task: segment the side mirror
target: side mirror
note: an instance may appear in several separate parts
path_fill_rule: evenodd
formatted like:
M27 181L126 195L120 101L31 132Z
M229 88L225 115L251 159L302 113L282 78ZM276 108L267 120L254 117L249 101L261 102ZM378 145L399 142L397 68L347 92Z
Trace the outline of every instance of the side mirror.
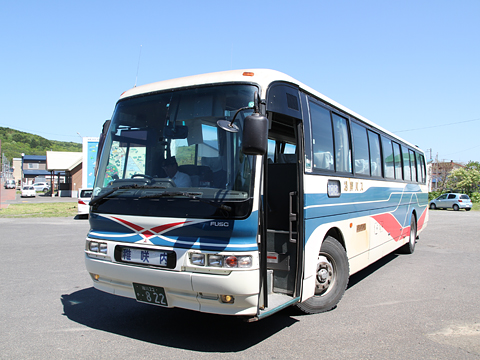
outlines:
M254 113L254 114L247 116L244 121L243 139L242 148L242 152L247 155L263 155L267 153L268 143L268 119L264 116L258 113Z

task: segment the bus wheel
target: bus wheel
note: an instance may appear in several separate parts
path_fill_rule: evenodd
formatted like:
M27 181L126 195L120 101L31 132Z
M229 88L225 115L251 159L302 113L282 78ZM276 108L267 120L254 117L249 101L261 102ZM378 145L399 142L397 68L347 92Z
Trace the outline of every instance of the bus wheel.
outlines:
M342 297L347 287L349 276L349 267L347 255L342 245L335 239L335 238L328 236L323 243L317 261L317 269L315 287L315 295L296 306L303 312L309 314L320 313L334 309Z
M401 247L399 252L403 254L411 254L414 252L416 243L417 231L417 226L415 217L412 213L410 229L410 235L409 242Z

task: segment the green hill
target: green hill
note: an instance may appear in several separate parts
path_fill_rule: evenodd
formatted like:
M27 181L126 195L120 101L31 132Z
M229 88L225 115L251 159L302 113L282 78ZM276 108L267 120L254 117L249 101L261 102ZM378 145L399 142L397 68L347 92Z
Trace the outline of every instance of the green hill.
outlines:
M46 155L46 151L57 151L82 152L82 144L73 142L65 142L46 139L40 136L4 127L0 127L1 151L8 159L12 163L12 158L20 158L23 152L26 155Z

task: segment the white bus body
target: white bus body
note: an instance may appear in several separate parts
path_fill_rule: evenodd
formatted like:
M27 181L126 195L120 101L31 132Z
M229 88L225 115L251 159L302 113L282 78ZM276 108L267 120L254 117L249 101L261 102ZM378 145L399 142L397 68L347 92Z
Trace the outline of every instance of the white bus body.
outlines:
M90 210L91 229L86 239L85 262L96 289L164 307L176 307L217 314L240 315L253 320L267 316L294 304L307 314L332 310L343 296L350 276L393 251L413 252L417 236L425 227L428 219L425 159L421 150L292 78L276 71L256 69L214 73L164 81L134 88L122 94L98 147L102 149Z

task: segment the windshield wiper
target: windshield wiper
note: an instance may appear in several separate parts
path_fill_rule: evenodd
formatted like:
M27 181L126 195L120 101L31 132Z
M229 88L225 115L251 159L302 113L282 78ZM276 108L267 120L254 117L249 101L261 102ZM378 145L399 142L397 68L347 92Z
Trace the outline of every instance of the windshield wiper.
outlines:
M110 195L119 190L128 189L132 189L145 188L145 186L144 185L132 184L126 184L128 185L124 185L116 187L111 188L110 190L101 195L97 197L96 197L90 201L89 205L92 206L96 204Z
M182 196L187 197L194 200L197 200L204 203L209 204L222 210L224 210L229 212L233 209L229 206L224 204L218 204L218 203L211 200L208 200L197 197L199 195L201 195L201 193L186 192L175 191L169 192L166 191L161 193L141 196L140 198L156 198L167 197Z

